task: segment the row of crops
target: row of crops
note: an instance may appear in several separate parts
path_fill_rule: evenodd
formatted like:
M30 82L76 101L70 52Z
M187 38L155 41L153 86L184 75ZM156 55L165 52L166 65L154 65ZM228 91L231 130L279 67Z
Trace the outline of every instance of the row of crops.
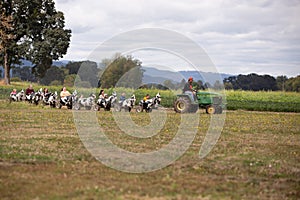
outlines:
M239 109L255 111L265 111L288 112L300 112L300 93L293 92L265 91L260 91L256 92L250 91L240 91L227 90L225 93L227 105L227 110L235 110ZM142 99L146 94L150 94L150 96L155 96L159 91L162 98L162 106L167 107L172 107L177 94L181 92L180 90L176 91L160 91L156 89L140 89L136 90L125 88L112 88L104 91L108 94L110 94L114 91L116 91L119 97L123 91L129 98L133 92L138 100ZM9 86L0 86L0 99L7 99L12 89L15 88L19 91L23 89L24 91L28 86L28 84L20 83L16 83ZM99 94L99 89L92 88L94 89L77 89L77 93L87 96L92 93ZM61 90L61 86L47 86L50 91L55 91L59 92ZM44 86L33 85L35 90L37 90ZM68 88L72 92L75 88Z
M246 110L259 111L266 111L287 112L300 112L300 93L293 92L265 91L259 91L255 92L251 91L237 91L229 90L231 91L226 91L227 109L232 110L242 109Z

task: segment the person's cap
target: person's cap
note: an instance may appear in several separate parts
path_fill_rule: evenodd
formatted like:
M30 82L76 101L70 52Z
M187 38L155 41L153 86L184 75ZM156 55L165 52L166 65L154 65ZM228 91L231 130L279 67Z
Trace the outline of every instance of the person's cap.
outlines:
M193 80L192 76L191 78L190 76L188 80L189 81Z

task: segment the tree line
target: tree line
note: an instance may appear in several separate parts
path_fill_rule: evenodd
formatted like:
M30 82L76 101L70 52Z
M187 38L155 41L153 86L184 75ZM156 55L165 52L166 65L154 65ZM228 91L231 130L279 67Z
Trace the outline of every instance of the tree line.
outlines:
M93 61L82 61L70 62L65 65L67 66L53 66L46 70L45 75L41 78L32 73L32 67L28 66L20 67L16 67L12 68L12 74L13 80L27 81L34 82L38 82L44 85L59 85L83 87L103 87L101 88L122 87L137 88L142 84L143 72L144 72L141 68L141 61L135 59L131 56L123 56L116 54L113 58L109 59L105 59L99 64Z
M279 91L277 90L286 91L293 91L300 92L300 76L288 78L287 76L277 76L276 78L272 76L268 75L260 75L253 73L246 75L231 76L227 78L225 78L223 82L224 84L225 89L241 90L262 91L262 90L267 91Z
M179 82L175 82L170 80L166 80L161 84L143 84L142 80L144 71L141 67L141 61L137 60L130 56L121 56L116 54L116 56L110 59L105 59L99 64L92 61L84 61L70 62L64 66L53 66L45 71L45 76L42 78L37 77L32 71L32 67L14 67L12 70L12 76L24 81L38 82L44 85L59 85L72 86L74 85L84 87L100 87L104 88L117 87L142 88L155 88L163 90L170 89L182 89L187 80L183 79ZM246 75L231 76L223 80L223 83L217 81L213 84L207 83L209 82L204 83L200 80L194 80L195 88L204 90L208 88L219 90L224 88L230 90L273 91L293 91L300 92L300 76L288 78L287 76L279 76L275 77L268 75L260 75L253 73Z
M208 88L218 90L222 89L233 90L266 91L291 91L300 92L300 76L288 78L287 76L279 76L275 77L268 75L260 75L253 73L246 75L231 76L227 78L224 78L223 83L217 80L213 85L208 82L203 83L201 80L196 80L194 84L196 88L204 90ZM180 83L174 83L170 80L166 80L163 85L171 89L178 89L183 88L184 84L187 81L183 79Z

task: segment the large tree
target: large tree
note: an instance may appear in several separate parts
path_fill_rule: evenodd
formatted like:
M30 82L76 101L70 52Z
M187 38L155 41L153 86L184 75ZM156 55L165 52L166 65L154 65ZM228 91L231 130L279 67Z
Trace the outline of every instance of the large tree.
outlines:
M142 84L143 72L144 72L141 68L141 61L138 60L133 58L132 56L128 56L124 57L124 56L117 55L110 63L106 61L105 60L106 67L101 76L101 87L105 88L116 87L114 86L123 87L137 88Z
M9 84L9 65L10 67L9 60L9 47L12 45L14 37L15 37L13 34L13 27L12 20L13 22L12 16L8 15L5 12L1 12L0 19L0 53L2 58L0 61L2 60L2 63L4 67L5 72L5 76L4 74L6 84ZM1 5L4 3L2 2L0 4Z
M19 64L21 58L29 60L34 64L33 72L40 78L44 76L48 68L50 68L52 64L52 60L57 60L62 57L66 53L69 46L71 34L71 30L65 29L64 16L62 12L56 10L54 0L2 0L0 3L0 8L1 16L4 16L9 22L9 28L2 25L0 27L0 32L9 36L7 41L1 34L1 41L0 64L4 65L7 85L10 82L9 73L11 66L15 64Z

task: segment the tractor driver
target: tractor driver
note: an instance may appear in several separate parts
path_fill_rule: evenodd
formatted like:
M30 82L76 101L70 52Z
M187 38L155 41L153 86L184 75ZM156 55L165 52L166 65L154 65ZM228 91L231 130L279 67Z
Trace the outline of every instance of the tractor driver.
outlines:
M194 88L193 82L193 78L191 77L189 77L188 82L184 85L183 92L183 93L187 94L191 97L193 97L190 99L194 99L195 102L197 98L196 97L196 90Z

